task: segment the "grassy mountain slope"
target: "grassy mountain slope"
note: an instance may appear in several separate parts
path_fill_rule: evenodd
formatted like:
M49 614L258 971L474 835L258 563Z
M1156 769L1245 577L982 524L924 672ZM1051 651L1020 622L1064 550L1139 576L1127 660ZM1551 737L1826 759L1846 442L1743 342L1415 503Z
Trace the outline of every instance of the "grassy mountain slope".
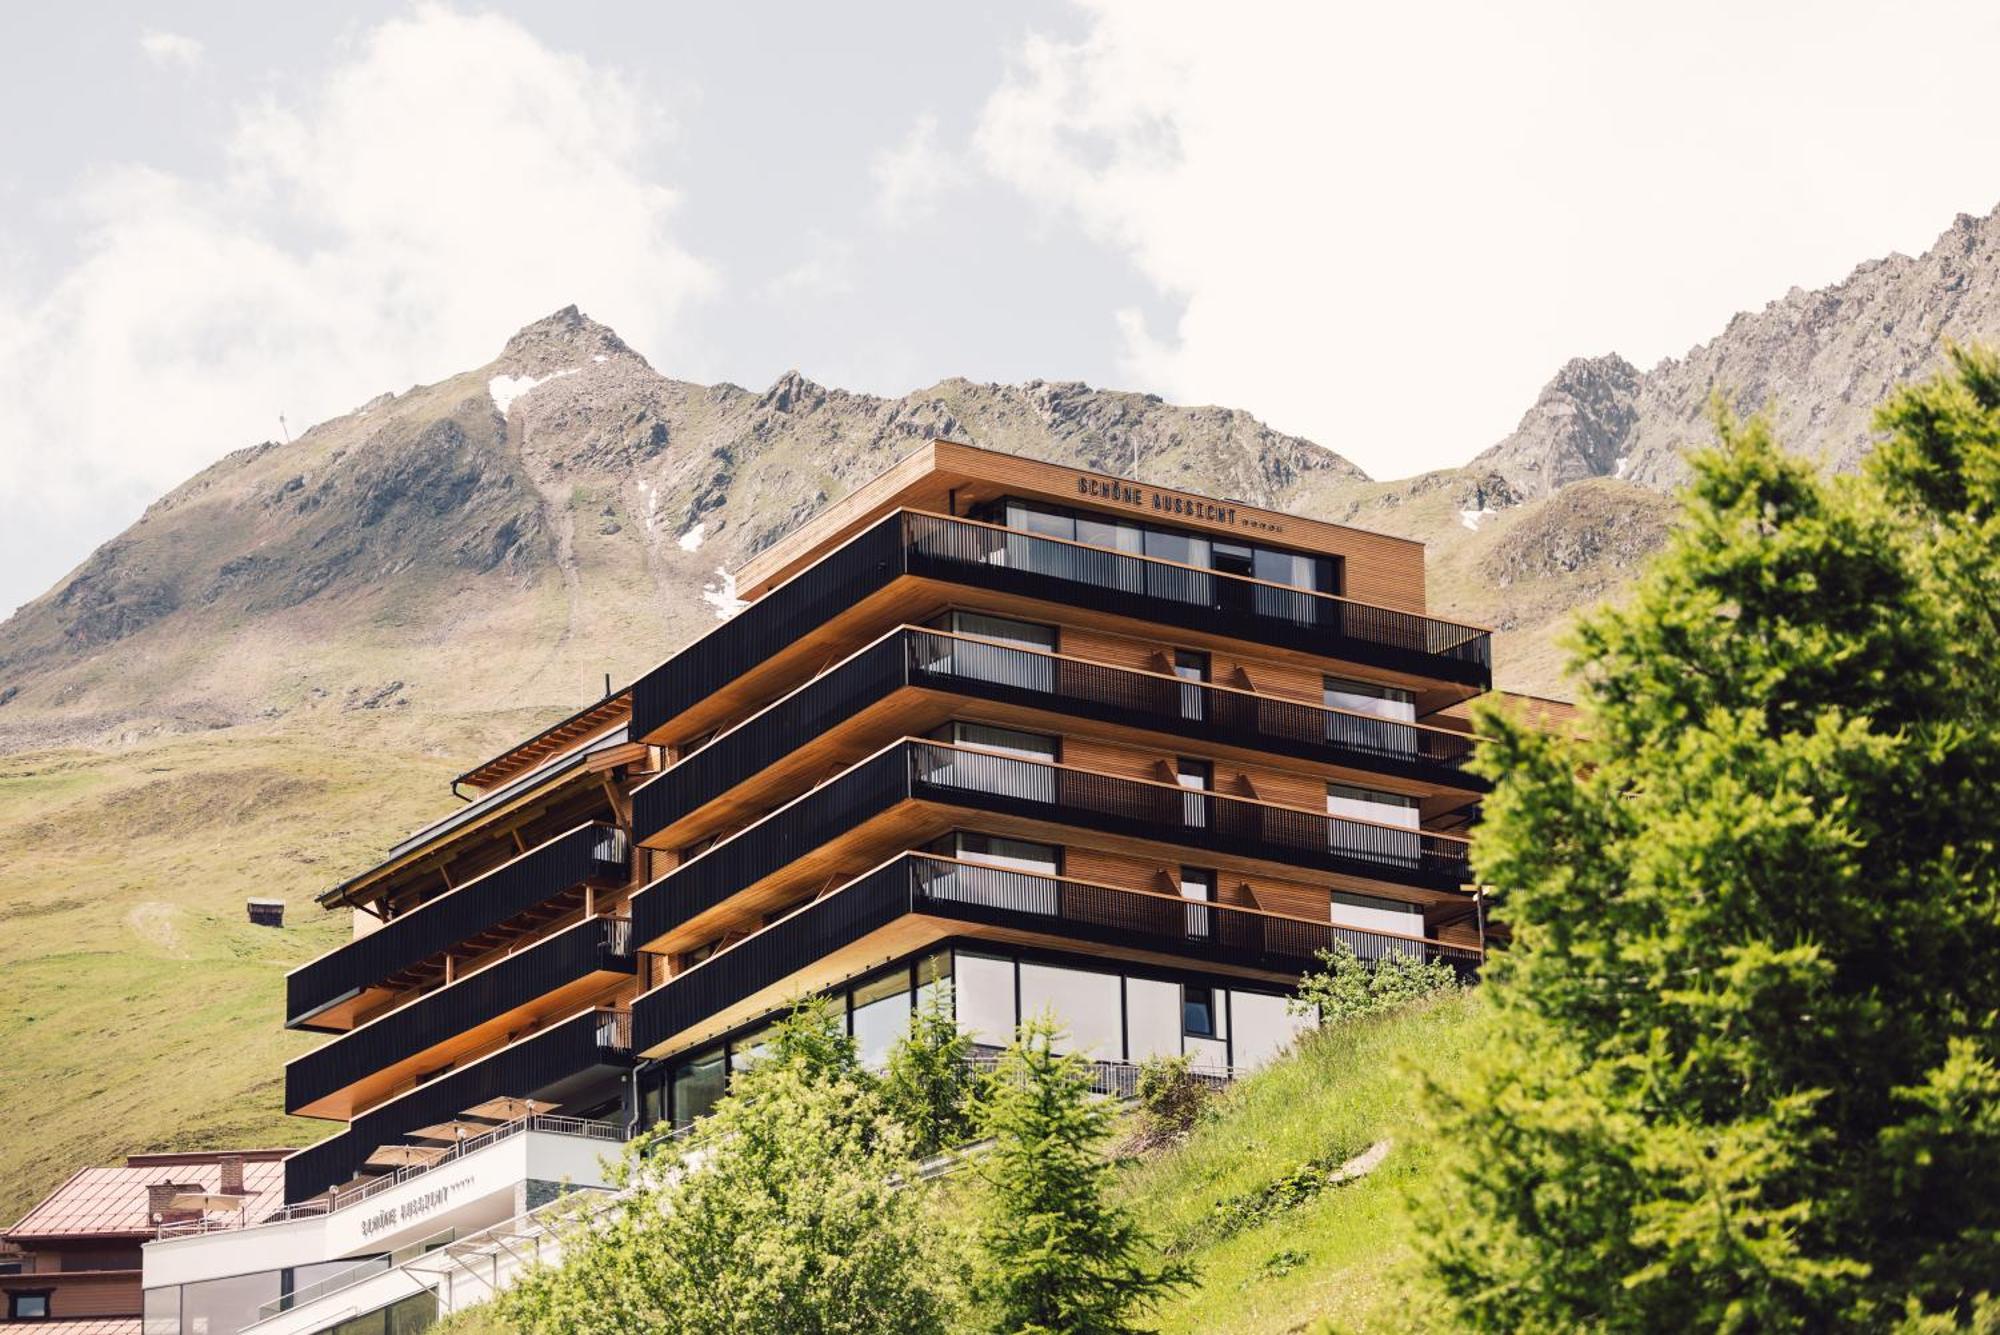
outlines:
M1510 438L1467 468L1376 482L1321 445L1273 431L1246 413L1064 383L988 384L952 379L894 400L848 393L789 374L764 391L672 380L572 307L522 329L486 367L374 400L291 441L237 450L190 480L0 628L0 1052L1 1216L85 1162L165 1144L307 1138L324 1129L278 1116L279 1063L302 1043L278 1029L281 972L338 941L347 924L318 914L309 894L364 867L402 832L450 808L443 780L653 664L714 624L734 567L928 438L940 436L1413 537L1429 544L1431 610L1495 627L1499 685L1563 694L1556 640L1578 607L1617 593L1668 530L1669 446L1702 439L1697 404L1713 383L1782 397L1795 448L1848 467L1875 388L1927 364L1939 336L2000 338L2000 218L1961 219L1925 257L1866 265L1842 287L1786 297L1662 372L1580 362L1564 368ZM242 898L283 895L293 909L281 934L242 925Z
M1298 1330L1323 1317L1343 1331L1406 1331L1424 1325L1431 1313L1400 1273L1414 1258L1405 1195L1430 1169L1431 1159L1413 1131L1422 1074L1451 1068L1468 1053L1479 998L1466 994L1399 1014L1347 1024L1307 1039L1294 1054L1225 1094L1183 1145L1127 1165L1120 1180L1124 1198L1160 1244L1195 1265L1200 1283L1157 1313L1162 1332L1273 1332ZM1379 1167L1364 1177L1329 1188L1286 1186L1358 1156L1385 1139L1391 1148Z
M380 725L337 738L224 734L168 739L113 752L75 749L0 757L0 1067L0 1126L0 1217L10 1221L73 1168L128 1152L199 1146L298 1144L332 1130L332 1124L294 1121L281 1116L282 1064L313 1043L278 1026L283 972L338 942L347 924L317 910L309 896L399 831L429 815L450 768ZM282 931L248 925L243 901L250 896L285 897L289 921Z

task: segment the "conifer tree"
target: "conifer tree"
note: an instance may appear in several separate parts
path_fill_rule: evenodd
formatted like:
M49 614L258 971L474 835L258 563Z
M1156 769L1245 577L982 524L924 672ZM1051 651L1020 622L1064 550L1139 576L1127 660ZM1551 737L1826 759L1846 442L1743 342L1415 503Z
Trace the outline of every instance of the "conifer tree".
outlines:
M881 1087L888 1111L909 1132L911 1152L924 1159L969 1140L974 1124L978 1075L970 1062L973 1042L957 1023L949 982L940 982L931 988L916 1009L907 1033L892 1047Z
M1111 1104L1093 1097L1088 1067L1078 1056L1053 1051L1061 1032L1045 1015L1024 1023L1016 1042L1006 1051L985 1093L980 1124L995 1146L977 1164L988 1189L978 1229L979 1258L973 1290L984 1327L1008 1335L1107 1335L1139 1329L1132 1323L1169 1291L1192 1282L1185 1266L1148 1264L1146 1241L1132 1216L1108 1198L1112 1166L1102 1153L1113 1114Z
M730 1090L692 1137L670 1141L660 1132L636 1142L626 1162L631 1193L595 1223L569 1232L560 1265L533 1271L497 1303L499 1316L525 1331L555 1335L637 1335L654 1332L784 1331L815 1335L938 1331L947 1318L942 1258L932 1251L919 1190L911 1185L904 1132L890 1117L830 1007L821 1001L804 1004L779 1026L765 1057L734 1077Z
M1955 376L1901 393L1879 420L1891 435L1862 478L1827 482L1774 446L1765 422L1719 419L1720 447L1696 457L1679 527L1627 606L1590 615L1575 636L1586 707L1580 737L1547 737L1489 709L1478 764L1497 784L1475 844L1476 866L1514 940L1487 968L1487 1038L1471 1070L1433 1090L1443 1187L1423 1206L1428 1265L1470 1326L1496 1330L1879 1329L1915 1312L1947 1324L1972 1317L2000 1269L2000 879L1995 879L2000 712L1995 710L2000 370L1989 355L1956 353Z

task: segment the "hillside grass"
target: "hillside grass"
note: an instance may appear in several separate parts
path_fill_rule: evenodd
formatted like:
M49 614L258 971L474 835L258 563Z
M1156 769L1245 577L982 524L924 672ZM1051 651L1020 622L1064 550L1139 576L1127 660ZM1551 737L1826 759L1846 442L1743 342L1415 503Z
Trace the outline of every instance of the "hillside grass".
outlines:
M283 974L348 937L350 919L321 911L312 896L372 860L386 843L445 808L443 762L355 723L339 739L235 730L178 737L115 751L48 751L0 756L0 1128L0 1220L9 1223L75 1169L148 1149L306 1144L336 1129L336 1124L285 1118L282 1109L282 1064L321 1040L282 1029ZM248 924L243 903L249 896L285 899L287 924L280 931Z
M1199 1286L1171 1300L1154 1316L1162 1333L1300 1331L1322 1318L1339 1331L1404 1331L1442 1324L1442 1317L1413 1280L1413 1227L1405 1207L1408 1192L1430 1172L1434 1162L1415 1130L1422 1073L1456 1067L1469 1052L1479 995L1467 992L1395 1015L1351 1022L1307 1038L1295 1053L1219 1097L1182 1145L1126 1164L1120 1176L1122 1198L1163 1248L1195 1266ZM1339 1164L1387 1139L1392 1145L1381 1166L1358 1180L1324 1189L1300 1204L1257 1212L1245 1205L1307 1165Z

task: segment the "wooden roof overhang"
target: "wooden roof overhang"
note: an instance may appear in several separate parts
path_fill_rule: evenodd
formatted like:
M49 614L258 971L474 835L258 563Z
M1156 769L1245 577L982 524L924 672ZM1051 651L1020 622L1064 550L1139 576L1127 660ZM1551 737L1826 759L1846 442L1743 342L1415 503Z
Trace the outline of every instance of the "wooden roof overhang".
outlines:
M626 688L584 708L456 777L452 782L454 792L461 786L485 792L528 772L625 721L630 716L631 694Z
M462 810L403 841L386 860L318 895L318 902L327 909L390 895L419 877L441 873L442 864L451 860L469 837L504 835L548 812L557 802L574 797L581 791L601 788L603 770L631 761L641 748L619 744L590 752L580 752L557 761L538 782L525 785L518 792L499 801L497 792L481 800L492 805L469 816Z

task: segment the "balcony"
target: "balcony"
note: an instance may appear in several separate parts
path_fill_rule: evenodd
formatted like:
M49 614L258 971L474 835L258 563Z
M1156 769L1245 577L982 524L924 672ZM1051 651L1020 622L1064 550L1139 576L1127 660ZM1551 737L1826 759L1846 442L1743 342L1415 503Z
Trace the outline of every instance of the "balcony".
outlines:
M590 1009L428 1082L358 1116L347 1130L286 1158L286 1202L301 1203L355 1177L378 1147L404 1139L416 1129L444 1122L487 1100L505 1096L535 1099L558 1105L589 1087L600 1077L632 1065L630 1017L628 1013Z
M538 941L372 1020L289 1062L286 1068L286 1111L291 1114L345 1119L412 1083L507 1041L508 1035L553 1015L569 1013L635 972L629 919L592 917Z
M967 811L1009 819L1027 838L1046 836L1049 826L1080 828L1134 840L1172 845L1434 890L1459 890L1471 879L1464 839L1385 825L946 744L906 739L879 752L693 859L632 896L635 938L644 949L782 870L801 886L841 873L842 855L826 846L907 804L920 804L940 813L927 825L920 817L890 823L884 836L910 845L949 828Z
M950 713L946 698L976 699L1035 712L1022 726L1048 726L1048 715L1086 719L1178 739L1414 779L1473 793L1489 785L1464 770L1475 744L1467 734L1407 723L943 632L905 627L872 644L695 752L634 793L634 836L644 843L753 777L767 793L773 780L804 775L826 763L826 756L809 746L908 688L939 694L936 722Z
M1046 938L1052 943L1089 942L1133 956L1290 977L1314 966L1316 952L1344 942L1366 961L1394 954L1447 962L1468 973L1479 965L1480 951L1434 941L1347 929L1322 922L942 858L908 852L882 865L646 993L632 1006L636 1050L648 1054L698 1031L704 1038L782 1003L794 992L816 990L888 954L899 954L967 930Z
M656 731L815 630L906 576L958 589L973 588L1059 610L1075 609L1260 644L1450 683L1470 694L1491 688L1490 631L1371 604L971 521L906 510L896 512L860 533L634 683L631 736L654 741Z
M470 955L498 947L511 935L575 909L585 885L620 887L629 877L625 833L613 826L592 823L580 826L383 924L380 928L292 971L287 977L287 1027L345 1030L354 1027L355 1013L367 1002L437 981L443 974L443 957L448 950Z

